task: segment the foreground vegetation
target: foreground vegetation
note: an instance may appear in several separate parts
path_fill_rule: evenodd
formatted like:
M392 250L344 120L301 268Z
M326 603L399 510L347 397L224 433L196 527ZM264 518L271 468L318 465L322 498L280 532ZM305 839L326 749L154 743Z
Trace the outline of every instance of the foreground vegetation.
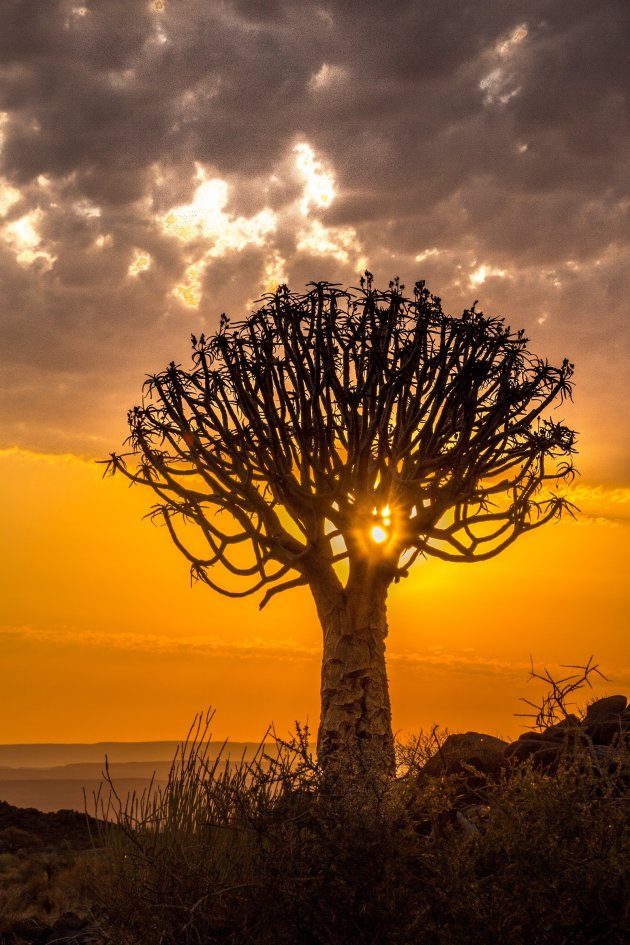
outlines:
M95 848L84 816L72 811L63 811L56 814L44 814L33 809L24 809L0 802L0 943L34 942L43 945L48 941L66 941L60 935L73 931L86 930L95 923L89 918L94 896L95 881L102 868L102 851Z
M465 761L435 766L436 757L447 760L444 735L436 731L398 746L398 777L388 781L360 763L341 779L325 778L310 753L308 731L299 729L293 740L262 749L252 763L228 766L205 756L209 719L198 722L175 762L166 788L103 806L93 851L33 849L25 838L9 831L0 860L0 944L29 942L116 945L419 945L596 945L626 945L630 939L630 750L623 726L603 751L582 735L566 714L566 733L553 763L541 763L542 755L510 760L486 771ZM80 917L53 920L68 908L79 912Z
M369 943L452 945L499 942L503 945L582 943L627 944L630 933L630 906L627 884L630 873L630 754L625 746L611 747L605 762L596 760L586 746L568 746L555 772L536 770L531 761L508 767L492 778L470 768L436 777L423 773L424 762L435 750L434 736L399 747L400 777L389 785L359 770L351 786L325 784L308 751L307 733L299 732L296 740L249 767L228 771L204 766L203 750L192 744L163 794L117 811L117 828L107 830L106 878L97 908L116 945L181 945L220 943L268 945L346 945Z

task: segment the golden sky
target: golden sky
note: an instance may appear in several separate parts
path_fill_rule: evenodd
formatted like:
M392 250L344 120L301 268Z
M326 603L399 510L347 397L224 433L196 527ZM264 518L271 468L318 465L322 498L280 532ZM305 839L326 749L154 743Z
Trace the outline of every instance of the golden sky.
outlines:
M141 518L148 506L148 495L118 479L103 479L101 466L73 456L53 456L15 449L0 451L0 486L7 506L0 566L5 587L1 628L3 684L0 700L0 742L176 739L183 736L195 712L210 705L216 708L214 735L239 740L257 740L272 720L284 735L296 720L318 723L320 632L308 591L289 591L259 613L256 598L228 601L201 585L189 586L187 566L162 529ZM600 691L629 691L630 675L627 641L630 489L578 486L574 497L584 511L579 521L552 525L526 536L493 561L471 565L428 561L415 567L408 579L391 588L388 657L395 729L408 734L437 722L452 729L475 728L508 735L519 732L519 697L537 695L540 688L527 682L530 653L537 667L586 662L592 652L611 681Z
M0 572L0 742L180 739L197 710L216 706L215 735L255 740L273 720L282 733L297 719L318 725L320 636L307 591L289 591L259 613L257 597L231 602L189 582L187 568L163 531L142 520L151 498L117 480L103 480L95 461L122 447L127 409L140 400L143 379L173 360L189 364L189 335L214 332L222 310L240 319L260 295L285 280L298 293L312 279L354 285L366 265L382 287L397 273L409 287L422 278L453 315L479 300L479 308L525 330L535 355L575 362L575 400L553 416L579 432L576 491L581 517L526 535L499 558L475 566L422 562L390 595L389 667L395 728L406 733L433 724L506 733L518 732L518 698L536 691L527 681L530 653L539 668L595 658L612 680L601 691L630 691L628 556L630 489L629 266L627 68L630 14L626 3L522 2L363 3L360 23L346 0L321 3L110 0L53 0L44 4L8 3L0 33L0 492L3 539Z

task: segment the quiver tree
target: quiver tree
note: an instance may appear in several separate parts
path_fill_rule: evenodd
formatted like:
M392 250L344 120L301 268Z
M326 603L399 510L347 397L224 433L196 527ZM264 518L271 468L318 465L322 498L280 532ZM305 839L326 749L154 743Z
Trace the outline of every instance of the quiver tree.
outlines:
M571 363L555 367L530 353L522 331L514 333L499 319L486 317L473 307L457 318L444 315L440 302L419 281L408 299L397 279L383 292L375 290L368 272L359 289L345 291L330 283L312 283L301 296L282 286L246 319L233 324L223 315L216 335L192 339L193 367L187 370L175 364L146 381L144 403L129 412L131 453L111 456L110 468L151 489L158 499L151 513L163 521L177 547L190 562L191 576L234 598L262 591L261 608L278 592L308 584L324 632L318 755L325 766L368 751L384 770L392 770L394 757L385 655L387 590L405 575L416 559L431 555L452 562L475 562L493 557L523 534L559 517L570 505L553 488L573 475L574 432L549 417L547 409L570 394Z

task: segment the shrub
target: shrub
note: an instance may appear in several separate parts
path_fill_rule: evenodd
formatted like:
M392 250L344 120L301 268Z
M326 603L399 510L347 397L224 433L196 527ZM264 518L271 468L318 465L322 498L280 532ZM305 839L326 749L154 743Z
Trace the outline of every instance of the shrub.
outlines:
M630 776L630 753L622 744L611 750L604 764L594 761L586 746L567 753L554 773L535 770L529 762L508 767L495 779L467 769L455 775L429 776L421 769L440 733L435 732L399 748L400 776L388 782L368 767L344 774L336 781L323 777L309 750L308 731L298 728L294 739L262 745L253 762L237 764L207 760L208 719L196 723L173 766L167 786L128 801L114 798L105 829L106 867L96 907L111 942L121 945L362 945L484 945L493 940L505 945L626 944L630 937L630 906L624 886L630 866L630 828L627 811Z

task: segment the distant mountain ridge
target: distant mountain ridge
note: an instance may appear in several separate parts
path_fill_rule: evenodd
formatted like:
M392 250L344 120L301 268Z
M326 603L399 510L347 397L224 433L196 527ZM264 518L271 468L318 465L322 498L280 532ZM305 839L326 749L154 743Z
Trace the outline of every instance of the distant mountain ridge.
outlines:
M8 744L0 745L0 767L26 768L43 768L80 763L103 763L106 755L111 762L171 761L181 746L181 741L150 741L128 742L105 741L93 743L60 743ZM228 742L213 740L208 743L210 756L214 757L225 744L225 751L233 759L240 756L245 750L249 758L259 746L258 742Z
M158 742L102 742L90 744L40 744L0 745L0 800L19 807L31 807L41 811L50 812L65 809L84 811L86 803L92 813L92 800L102 787L106 756L108 761L109 771L119 796L124 797L132 793L141 794L152 784L161 785L166 782L172 764L182 742L162 741ZM211 761L218 757L238 763L242 759L251 760L260 745L254 742L230 742L210 741L206 747L206 757Z
M100 779L105 769L105 762L96 763L90 762L76 763L46 767L18 767L0 766L0 782L9 781L27 780L31 781ZM156 778L167 779L173 761L150 760L150 761L116 762L108 763L109 773L113 778L124 777L130 777L151 778L154 774Z

